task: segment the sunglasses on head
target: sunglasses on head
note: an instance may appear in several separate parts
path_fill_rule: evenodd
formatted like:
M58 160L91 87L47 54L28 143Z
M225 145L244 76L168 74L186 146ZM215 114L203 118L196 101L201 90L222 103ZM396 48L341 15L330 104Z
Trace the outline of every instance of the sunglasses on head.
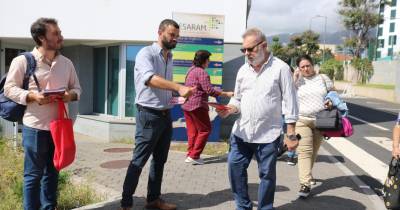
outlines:
M265 41L261 41L259 42L255 45L253 47L247 48L242 48L239 50L243 53L246 53L246 51L250 53L253 52L254 48L258 46L259 45Z

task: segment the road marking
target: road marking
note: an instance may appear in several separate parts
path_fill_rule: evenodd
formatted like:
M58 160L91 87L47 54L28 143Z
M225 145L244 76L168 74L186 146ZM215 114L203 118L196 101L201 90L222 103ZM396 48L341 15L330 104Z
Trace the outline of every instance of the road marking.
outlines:
M392 140L390 138L384 137L374 137L368 136L363 138L365 138L365 139L378 145L382 147L390 152L392 151Z
M376 102L366 101L367 104L372 104L376 105L381 104L380 102Z
M384 131L388 131L390 130L386 128L378 125L374 123L371 123L356 117L351 115L348 115L348 117L364 123L376 128L380 129Z
M373 204L374 209L385 209L385 206L380 197L367 185L359 178L348 168L342 163L339 161L330 153L322 147L321 146L320 150L323 154L324 153L328 154L328 157L334 165L335 165L345 174L364 192L365 196L367 196Z
M388 165L384 163L375 157L371 155L350 141L344 138L341 137L337 138L330 138L332 139L326 142L341 153L347 158L353 162L359 167L381 183L384 183L388 170Z

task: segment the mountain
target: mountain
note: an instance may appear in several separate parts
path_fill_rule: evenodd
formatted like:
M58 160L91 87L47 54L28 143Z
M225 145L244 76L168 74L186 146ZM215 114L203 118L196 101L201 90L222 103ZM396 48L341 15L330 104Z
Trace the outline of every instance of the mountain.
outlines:
M347 31L340 31L332 33L327 33L326 40L325 39L326 44L333 44L338 45L342 44L344 38L348 37L349 36L349 32ZM281 43L289 43L289 40L291 36L298 35L302 33L295 33L291 34L287 33L282 33L284 34L278 34L270 36L267 37L268 43L270 43L272 42L272 38L278 36ZM320 35L320 42L323 43L324 41L324 37L322 32Z

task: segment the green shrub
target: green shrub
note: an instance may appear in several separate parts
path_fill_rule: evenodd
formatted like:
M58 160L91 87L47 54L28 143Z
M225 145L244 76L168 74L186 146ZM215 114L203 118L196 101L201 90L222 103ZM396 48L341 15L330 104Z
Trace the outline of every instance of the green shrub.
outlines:
M343 71L344 71L342 62L338 61L334 59L329 59L322 64L320 68L320 73L326 74L330 79L341 80L343 80Z
M9 146L5 140L0 139L0 210L9 210L22 209L23 189L23 153L20 147L14 150ZM59 175L58 200L58 209L70 209L86 205L100 201L102 199L87 185L73 185L71 182L71 176L69 172L62 171Z
M362 82L360 83L365 84L372 76L374 71L373 68L372 62L367 58L362 59L358 58L354 58L351 63L354 68L358 71L359 77L359 82Z

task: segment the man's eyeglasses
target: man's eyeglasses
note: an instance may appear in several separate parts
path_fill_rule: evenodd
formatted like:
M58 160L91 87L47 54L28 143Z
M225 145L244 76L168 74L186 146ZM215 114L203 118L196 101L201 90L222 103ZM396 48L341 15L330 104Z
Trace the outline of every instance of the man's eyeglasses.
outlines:
M242 48L239 50L243 53L246 53L246 51L250 53L253 52L254 48L258 46L259 45L265 41L261 41L257 43L257 44L250 48Z

